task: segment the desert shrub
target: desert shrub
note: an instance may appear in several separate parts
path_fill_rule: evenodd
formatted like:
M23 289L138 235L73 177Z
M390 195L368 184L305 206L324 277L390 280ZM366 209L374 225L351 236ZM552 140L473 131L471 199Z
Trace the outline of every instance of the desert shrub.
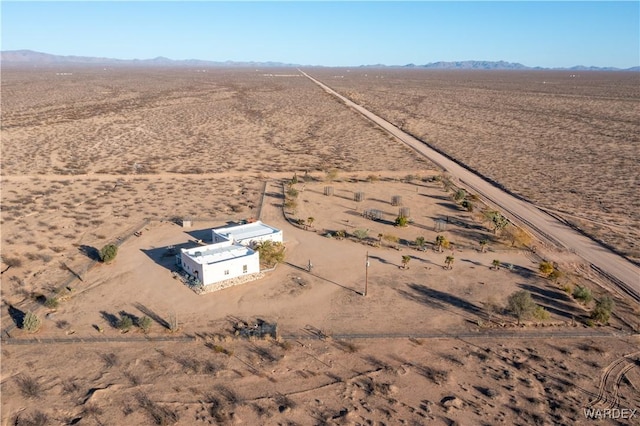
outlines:
M531 293L525 290L521 290L514 293L510 295L508 299L507 310L513 314L518 320L518 323L523 319L530 317L534 312L536 308L536 305L531 297Z
M453 197L455 201L460 202L465 199L467 194L465 190L464 189L460 189L458 190L457 190Z
M544 261L539 264L539 272L545 276L549 276L554 270L554 267L552 263L547 261Z
M558 269L554 269L548 276L548 278L555 282L556 282L561 278L562 278L564 274L560 271Z
M441 253L442 249L444 249L448 248L450 246L450 242L447 240L445 236L441 235L437 235L436 240L436 245Z
M419 248L423 248L425 246L426 242L425 238L421 236L420 236L416 238L415 243Z
M536 307L533 313L534 318L538 319L539 320L547 320L551 317L549 313L544 307L540 306L536 306Z
M17 417L14 423L17 426L46 426L51 424L51 420L48 415L40 411L36 411L31 415L27 417Z
M298 197L299 193L299 191L294 188L290 187L287 191L287 195L292 198L294 198Z
M587 304L593 300L593 297L591 292L588 288L581 286L576 286L573 291L573 297L578 300L583 304Z
M15 268L22 266L22 261L21 259L16 257L12 258L4 257L4 255L2 259L3 261L7 267L17 267Z
M23 321L22 328L30 333L35 333L40 329L41 325L41 321L39 317L35 313L28 311L25 315Z
M16 377L16 381L19 389L23 396L27 398L37 398L41 396L42 388L41 384L35 379L30 376L23 374L21 374Z
M380 179L379 178L378 176L374 174L371 174L367 176L366 180L370 182L376 182Z
M152 324L152 320L148 317L147 316L143 316L137 321L137 325L145 334L148 333L150 329Z
M47 298L44 303L44 306L51 309L56 309L59 305L59 301L58 299L54 297L49 297L51 298Z
M114 260L117 255L118 249L118 247L114 244L110 244L106 245L100 250L99 255L101 261L105 263L108 263Z
M101 357L105 364L105 368L110 368L114 366L118 365L118 358L116 354L114 353L109 353L107 354L102 354Z
M147 395L143 393L139 393L136 397L138 404L152 417L153 421L156 425L163 426L174 424L179 420L179 416L177 412L169 408L158 405L157 403L149 399Z
M406 227L408 224L408 218L402 215L399 215L395 220L395 225L401 227Z
M474 210L474 205L471 201L465 200L463 200L461 204L463 208L464 208L469 212L473 212Z
M597 302L591 314L591 318L596 321L603 324L607 324L610 318L614 305L613 300L609 297L604 297Z
M132 318L128 315L122 315L117 324L117 328L124 332L129 331L133 326L133 322Z
M357 239L362 240L366 238L368 234L368 230L366 229L356 229L353 233L353 234Z

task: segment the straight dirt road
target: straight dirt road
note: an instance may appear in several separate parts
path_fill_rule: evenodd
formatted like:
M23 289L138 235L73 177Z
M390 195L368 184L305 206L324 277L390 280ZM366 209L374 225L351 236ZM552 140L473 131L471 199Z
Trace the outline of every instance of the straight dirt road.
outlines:
M640 268L551 216L530 203L512 196L481 177L446 157L419 140L404 132L392 124L336 92L329 87L304 72L299 71L305 76L329 93L382 128L395 137L448 172L450 175L500 209L505 216L514 221L523 225L536 235L576 254L592 265L595 269L610 279L624 292L640 302Z

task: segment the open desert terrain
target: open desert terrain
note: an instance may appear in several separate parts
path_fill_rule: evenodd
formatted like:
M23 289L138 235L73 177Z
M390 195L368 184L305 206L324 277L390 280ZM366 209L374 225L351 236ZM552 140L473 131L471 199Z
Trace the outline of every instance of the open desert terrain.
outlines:
M428 71L413 69L355 69L318 69L309 72L329 86L404 130L497 182L512 192L545 208L636 262L640 261L638 201L627 196L637 188L637 164L640 142L640 75L636 72L534 71Z
M255 425L586 424L585 409L615 409L623 417L599 421L627 425L640 419L640 383L640 306L618 294L575 255L541 244L511 225L495 234L482 201L468 194L472 210L455 200L456 189L436 167L290 69L83 69L2 70L2 192L1 197L2 289L1 416L3 425L240 424ZM515 192L573 219L599 224L618 249L637 259L637 219L632 199L634 150L637 146L637 98L625 73L619 82L594 73L600 92L586 84L572 96L546 85L534 96L530 74L448 74L396 71L386 74L324 69L311 72L336 89L470 165ZM210 240L210 229L236 220L257 218L284 231L286 260L260 280L201 296L174 277L176 266L171 249ZM571 124L599 122L619 151L603 150L588 128L573 128L550 107L582 102L580 96L597 96ZM616 305L607 326L593 323L589 317L595 301L582 305L570 294L578 285L590 289L595 300L610 296ZM518 321L505 308L510 294L526 289L547 315ZM244 338L235 331L240 324L277 324L277 337ZM96 261L96 251L109 242L119 244L118 256L111 265ZM136 326L124 334L116 324L123 317L153 320L147 333ZM34 312L43 320L39 332L31 334L21 326L26 312ZM537 272L542 260L554 262L562 275L553 281ZM584 177L576 168L555 169L578 159L589 167ZM394 226L401 207L407 209L408 227ZM548 114L558 121L545 130L535 121ZM495 93L492 105L506 110L488 111L485 91ZM598 102L616 104L620 114L607 107L597 116ZM439 250L436 237L445 236L450 246ZM534 142L549 149L537 157ZM553 81L555 73L532 73ZM573 145L595 153L586 158ZM192 220L191 228L180 227L183 218ZM495 125L505 131L500 143ZM529 140L536 131L547 136ZM363 214L376 211L377 221Z

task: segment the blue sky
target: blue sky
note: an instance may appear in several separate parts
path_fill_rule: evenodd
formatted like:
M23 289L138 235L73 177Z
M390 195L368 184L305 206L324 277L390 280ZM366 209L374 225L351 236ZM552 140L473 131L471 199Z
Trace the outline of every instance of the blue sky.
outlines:
M475 60L503 60L532 66L563 67L578 65L628 67L640 65L640 3L636 1L610 2L526 2L522 1L504 2L363 2L146 2L19 2L1 1L2 50L30 49L54 54L146 59L161 56L177 59L201 59L219 61L277 61L307 65L348 66L380 63L389 65L420 64L439 61Z

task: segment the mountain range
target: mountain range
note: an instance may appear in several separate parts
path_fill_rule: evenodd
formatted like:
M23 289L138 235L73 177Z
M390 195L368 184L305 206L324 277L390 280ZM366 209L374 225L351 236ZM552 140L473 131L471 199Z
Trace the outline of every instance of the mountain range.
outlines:
M45 67L67 65L126 66L147 67L299 67L304 65L278 62L263 62L211 61L195 59L181 60L175 60L164 57L158 57L151 59L121 59L79 56L65 56L26 50L0 51L0 61L3 66L22 66ZM405 65L386 65L382 64L368 65L363 65L359 67L374 68L394 67L448 70L547 70L551 69L558 70L587 71L640 71L640 66L623 69L612 67L575 66L566 68L555 68L531 67L518 63L502 61L490 61L469 60L463 61L444 62L444 61L429 63L422 65L409 64Z

